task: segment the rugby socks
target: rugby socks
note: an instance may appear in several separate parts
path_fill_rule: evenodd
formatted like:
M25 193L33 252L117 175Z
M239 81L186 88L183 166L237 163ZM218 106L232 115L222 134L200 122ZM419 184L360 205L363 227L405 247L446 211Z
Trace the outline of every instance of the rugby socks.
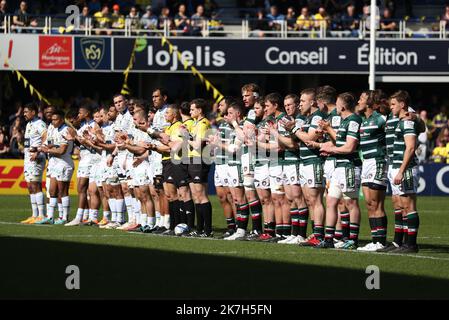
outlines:
M377 232L377 238L380 243L385 246L386 245L387 225L387 218L386 216L382 216L384 217L376 218L376 223L375 221Z
M282 231L281 235L285 237L287 237L291 235L291 222L289 221L286 223L282 224Z
M329 242L333 242L333 240L335 233L335 227L330 226L326 226L325 229L325 241Z
M62 219L67 221L70 209L70 197L68 196L66 196L61 198L62 212Z
M355 223L350 223L350 232L349 239L354 241L357 245L358 241L359 231L360 225Z
M153 217L148 216L147 219L147 225L151 226L149 227L152 228L156 225L156 217L153 216Z
M162 219L161 213L159 211L155 211L156 226L161 227L162 227L163 224Z
M187 217L184 210L185 210L184 208L185 202L179 200L179 223L187 223Z
M345 211L340 213L340 218L343 236L343 238L349 239L350 235L350 216L349 212Z
M54 217L54 213L56 209L58 203L58 199L56 198L52 198L51 196L49 203L49 205L47 214L47 218L52 218Z
M206 202L208 203L200 204L199 206L204 223L204 231L206 235L210 235L212 232L212 207L210 202Z
M89 216L89 210L88 208L84 208L83 211L83 220L88 220Z
M169 208L170 224L170 230L174 230L175 226L179 223L179 201L177 200L173 201L170 201L168 204Z
M89 212L89 220L97 220L98 218L98 211L100 210L96 209L90 209Z
M314 223L313 232L314 236L319 240L323 240L324 236L324 230L325 230L323 225L315 224Z
M408 242L408 218L407 216L403 216L402 218L403 228L403 236L404 234L403 244L407 244Z
M305 238L306 238L307 234L307 228L309 215L309 211L307 207L303 208L298 209L299 219L299 235Z
M276 225L275 222L267 222L269 223L264 223L264 233L268 234L272 236L275 236L275 229Z
M163 221L163 227L165 227L168 231L170 228L170 215L168 214L166 214L161 217Z
M184 202L184 213L186 217L188 227L191 229L193 229L195 224L195 205L192 199L188 201Z
M37 205L38 211L38 213L40 217L44 217L45 213L45 207L44 196L43 192L39 192L35 194L35 200Z
M110 221L115 222L117 221L117 216L116 203L116 199L114 198L109 198L108 201L109 207L111 211L111 217Z
M420 220L419 222L419 217L418 212L414 211L407 214L407 216L408 236L406 244L410 246L416 246L417 242L417 237L419 226Z
M140 216L139 224L142 226L146 226L148 223L147 214L145 213L141 213Z
M241 229L246 230L247 229L249 213L249 206L248 204L244 204L240 205L236 204L237 210L237 227Z
M226 218L227 228L231 230L231 229L234 230L236 229L236 225L234 217L230 217L232 218Z
M403 225L402 210L400 209L395 209L394 212L395 221L395 225L394 242L400 246L402 245L403 241L403 234L404 236L403 229Z
M140 217L142 213L141 210L141 202L136 198L132 198L133 200L133 212L134 220L136 224L140 224Z
M339 230L335 230L334 238L337 240L342 240L343 238L343 230L337 229Z
M76 215L76 219L80 221L82 220L83 216L84 209L80 208L78 208L77 211Z
M134 219L134 201L132 197L131 196L127 196L123 198L126 206L126 210L128 214L128 222L131 223Z
M124 210L123 212L124 199L116 199L115 203L116 215L116 222L120 223L124 223Z
M251 212L252 226L252 230L260 232L262 229L262 206L259 199L256 200L251 202L249 202L249 207Z
M63 217L63 206L62 201L60 204L58 201L58 216L61 220Z
M276 222L275 227L275 235L278 236L282 236L283 234L283 225L281 224L277 224Z
M298 208L292 208L290 209L291 223L292 227L291 228L291 233L293 236L297 236L299 234L300 226L300 221Z
M32 216L34 217L38 217L39 213L38 208L36 201L36 199L35 194L30 194L30 199L32 211Z
M378 241L377 230L377 224L376 226L377 219L375 218L369 218L369 223L371 232L372 242L375 243L380 242Z

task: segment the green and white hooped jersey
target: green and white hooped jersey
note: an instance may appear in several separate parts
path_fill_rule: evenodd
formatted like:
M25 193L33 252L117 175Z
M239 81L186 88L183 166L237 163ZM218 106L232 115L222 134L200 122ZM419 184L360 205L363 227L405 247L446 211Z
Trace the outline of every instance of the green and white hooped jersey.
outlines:
M399 122L399 118L394 116L393 113L390 113L387 119L385 129L386 152L390 164L394 163L393 162L393 158L394 154L393 151L394 147L395 131L397 126Z
M235 165L241 165L241 156L243 153L243 144L241 145L242 147L240 152L239 150L233 154L229 154L227 163L232 166ZM230 144L236 144L239 139L235 130L232 130L229 138L230 140ZM245 120L244 120L239 123L239 127L242 129L243 129L243 125Z
M305 165L313 164L318 162L321 163L322 161L318 149L308 148L301 140L300 147L300 158L301 162ZM313 113L310 116L306 117L306 120L301 129L301 131L308 133L310 129L318 129L318 122L326 118L326 115L318 109Z
M233 129L226 121L222 120L218 125L218 131L220 138L221 143L224 144L229 144L230 142L231 135L233 131ZM229 159L229 155L227 151L221 148L215 148L215 164L219 165L227 163Z
M393 168L398 168L402 165L404 158L404 153L406 148L405 143L405 138L403 137L410 136L417 136L418 134L417 124L415 121L407 120L399 120L399 121L395 130L395 135L393 145ZM415 154L406 168L411 168L417 165L417 160Z
M284 150L279 150L281 151L271 151L270 154L270 166L274 166L280 164L282 164L282 162L284 155ZM279 134L283 135L287 134L285 129L282 125L280 121L286 117L286 113L282 112L276 117L274 117L274 121L277 125ZM276 142L274 136L270 135L270 138L269 143L271 144L275 144Z
M299 164L300 160L300 152L298 148L294 148L290 149L285 149L284 152L284 156L281 162L284 165ZM300 115L295 117L295 127L302 127L302 125L305 121L305 117ZM285 137L290 137L291 135L290 131L286 130L283 126L278 126L278 128L279 134ZM289 118L288 119L288 120L292 120L293 118L289 116L285 116ZM297 118L300 116L302 118Z
M353 113L344 119L343 118L337 132L336 139L336 146L340 147L346 144L347 137L349 136L355 139L359 142L360 140L360 132L359 132L362 121L361 117ZM348 154L339 154L335 155L336 159L336 167L358 166L362 165L358 153L358 149L352 153Z
M256 115L254 109L249 109L248 113L243 122L243 125L246 122L247 122L253 125L256 125L256 120L257 122ZM250 151L248 147L249 146L244 145L242 148L241 152L242 156L244 154L248 154ZM242 124L241 128L243 128L243 126Z
M337 110L335 107L331 112L327 114L327 119L325 120L329 121L330 124L332 128L336 133L341 123L341 117L342 116L338 115ZM327 157L324 157L324 160L336 160L335 156L331 155ZM327 141L331 141L330 137L326 134L324 137L324 141L327 142Z
M257 167L265 165L269 163L270 151L262 148L256 147L255 152L255 154L252 159L253 161L254 166L258 166ZM270 116L268 116L257 123L256 126L257 130L267 127L268 122L274 122L274 117Z
M385 117L378 113L379 112L374 111L372 115L368 118L364 118L361 125L360 130L360 147L362 155L364 159L372 159L372 158L384 160L386 155L385 136L385 130L386 122Z

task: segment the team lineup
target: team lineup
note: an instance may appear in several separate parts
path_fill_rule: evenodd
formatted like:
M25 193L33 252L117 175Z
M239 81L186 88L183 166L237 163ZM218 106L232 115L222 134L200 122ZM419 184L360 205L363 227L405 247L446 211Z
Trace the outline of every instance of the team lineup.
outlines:
M226 97L218 104L218 115L214 129L206 116L210 108L206 100L197 99L177 105L168 103L168 91L162 87L153 90L151 108L143 100L129 99L120 94L115 95L111 105L92 110L88 105L81 105L77 116L69 120L63 111L47 106L42 120L38 116L38 106L32 103L24 106L24 116L27 122L25 134L24 173L30 196L32 216L21 222L27 224L59 224L68 227L87 225L101 228L175 236L213 238L212 207L208 195L208 178L211 165L215 164L214 182L228 230L220 237L226 241L239 240L269 242L372 252L418 253L417 237L419 225L416 198L419 176L415 153L418 134L426 129L411 107L410 96L406 91L399 90L389 97L380 90L362 92L358 99L350 92L339 93L330 86L304 89L299 94L289 94L284 97L277 93L262 95L258 85L251 83L241 87L242 97ZM359 199L360 187L364 195L372 241L362 247L358 242L361 217ZM76 217L69 221L70 205L69 186L75 168L72 156L76 148L79 155L77 178L78 203ZM387 214L384 208L388 183L391 189L394 212L394 237L387 243ZM46 169L46 197L42 188L43 173ZM309 220L312 232L307 235Z

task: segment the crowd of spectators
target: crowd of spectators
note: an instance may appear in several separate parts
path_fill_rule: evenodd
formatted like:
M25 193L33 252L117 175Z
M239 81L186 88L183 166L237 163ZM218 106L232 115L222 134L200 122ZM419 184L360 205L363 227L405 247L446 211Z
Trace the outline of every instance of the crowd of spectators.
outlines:
M92 18L92 25L95 29L95 33L108 35L123 33L128 22L131 30L147 30L151 36L153 31L168 29L172 35L190 35L199 36L205 31L224 31L224 25L221 19L221 12L215 0L118 0L112 1L90 0L79 0L75 2L79 6L81 14L79 22L81 30L86 27L87 18ZM298 31L297 34L305 34L319 30L324 26L331 36L337 31L340 36L355 37L359 36L360 24L369 17L369 0L237 0L235 4L240 7L240 17L250 20L251 36L265 36L281 30L281 26L286 20L288 31ZM64 0L34 1L31 10L26 1L0 0L0 24L3 24L3 17L8 14L12 16L12 30L16 32L36 32L36 30L23 30L24 27L41 27L35 14L55 14L64 15L65 7L73 2ZM401 1L405 6L405 16L397 14L397 0L381 0L380 5L378 30L383 31L399 31L399 19L405 19L413 15L411 1ZM440 19L444 24L449 20L449 4L442 11ZM431 30L436 31L440 26L436 21ZM15 8L13 3L17 3Z

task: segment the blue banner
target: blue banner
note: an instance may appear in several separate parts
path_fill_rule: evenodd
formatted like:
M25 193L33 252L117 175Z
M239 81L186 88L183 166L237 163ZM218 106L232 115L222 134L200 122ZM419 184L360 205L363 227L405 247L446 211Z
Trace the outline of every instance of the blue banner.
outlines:
M75 69L80 70L111 70L111 39L104 37L75 37Z

